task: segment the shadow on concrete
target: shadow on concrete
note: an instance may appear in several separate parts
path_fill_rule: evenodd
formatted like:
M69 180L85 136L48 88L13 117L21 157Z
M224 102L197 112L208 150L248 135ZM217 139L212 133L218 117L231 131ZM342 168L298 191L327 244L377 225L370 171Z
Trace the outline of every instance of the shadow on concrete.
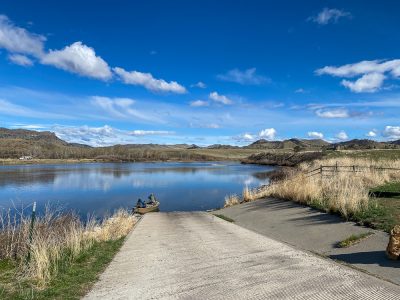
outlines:
M257 201L250 202L247 207L243 207L247 211L259 211L263 209L267 209L269 211L275 211L284 210L291 211L287 209L298 209L293 211L293 215L299 215L300 212L302 216L298 217L289 219L287 221L297 222L298 221L304 226L311 224L330 224L343 223L345 220L341 217L337 215L332 215L316 209L291 201L272 198L268 198L264 199L261 199Z
M332 259L339 260L347 263L354 264L376 264L383 267L400 268L400 262L396 261L389 260L386 256L385 251L371 251L369 252L360 252L345 254L336 254L328 256Z

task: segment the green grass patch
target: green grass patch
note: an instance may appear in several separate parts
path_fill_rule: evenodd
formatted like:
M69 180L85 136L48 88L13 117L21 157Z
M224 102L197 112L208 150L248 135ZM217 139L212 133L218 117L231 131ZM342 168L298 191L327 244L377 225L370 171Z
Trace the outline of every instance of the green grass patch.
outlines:
M379 186L370 190L370 194L376 197L391 197L400 196L400 182L390 182L380 186Z
M337 245L340 248L346 248L359 243L363 240L372 235L373 234L375 234L372 232L368 232L364 233L356 235L352 235L347 238L344 240L339 242Z
M351 216L350 220L357 222L361 225L389 232L396 224L400 224L400 197L396 197L394 198L380 198L372 199L368 209L357 213Z
M42 290L35 288L33 282L25 281L19 278L17 267L11 261L0 261L0 299L66 299L79 299L86 294L97 280L100 274L102 273L123 244L124 238L113 241L99 242L95 243L90 249L80 254L75 261L68 265L63 266L56 277Z
M214 214L215 216L220 218L224 220L232 223L235 222L234 220L224 215L220 214Z

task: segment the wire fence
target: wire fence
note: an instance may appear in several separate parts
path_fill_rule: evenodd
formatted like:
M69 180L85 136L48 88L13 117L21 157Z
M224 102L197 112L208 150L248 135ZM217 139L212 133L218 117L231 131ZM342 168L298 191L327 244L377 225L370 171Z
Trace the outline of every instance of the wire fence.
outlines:
M315 169L308 171L305 173L307 177L311 177L314 176L319 175L322 177L329 177L337 175L339 173L347 172L356 174L357 173L363 173L368 171L371 172L396 171L400 171L400 168L379 167L373 166L366 167L366 166L351 165L349 166L340 165L336 164L337 165L325 165L327 166L322 165Z

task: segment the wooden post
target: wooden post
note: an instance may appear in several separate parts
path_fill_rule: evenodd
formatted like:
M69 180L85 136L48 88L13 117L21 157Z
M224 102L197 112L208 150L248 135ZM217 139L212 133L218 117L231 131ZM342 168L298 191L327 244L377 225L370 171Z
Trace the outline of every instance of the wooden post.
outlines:
M355 173L355 165L353 165L353 173Z
M33 232L35 219L36 213L36 202L34 202L33 205L32 213L31 217L31 221L29 235L29 249L27 258L27 262L28 264L31 258L31 249L33 237Z
M321 179L323 178L323 167L324 166L320 165L320 169Z

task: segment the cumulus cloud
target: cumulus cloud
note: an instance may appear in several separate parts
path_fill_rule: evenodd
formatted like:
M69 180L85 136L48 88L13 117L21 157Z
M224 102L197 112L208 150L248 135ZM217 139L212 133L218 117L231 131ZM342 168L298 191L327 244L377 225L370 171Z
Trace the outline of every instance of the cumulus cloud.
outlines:
M378 130L374 129L370 131L365 135L368 137L376 137L377 135L377 131Z
M222 104L227 105L233 104L233 101L227 97L228 96L218 94L216 91L209 93L209 99L211 99L211 100Z
M174 81L168 82L162 79L158 79L154 78L152 74L148 73L144 73L135 71L128 72L122 68L116 67L112 69L118 75L125 84L137 85L142 86L149 90L153 92L170 92L180 94L186 93L187 91L185 87Z
M352 91L357 93L366 92L375 92L380 89L386 77L383 74L379 73L370 73L364 75L360 78L353 82L353 81L346 80L342 80L341 84L346 87L350 89Z
M101 57L96 55L94 49L85 45L80 42L76 42L60 50L50 50L47 54L42 57L41 62L44 64L51 65L64 70L83 76L104 80L108 80L112 77L112 73L108 65Z
M397 77L400 76L400 59L396 59L392 60L381 60L363 61L356 63L343 65L338 67L334 66L326 66L320 69L315 70L316 74L321 75L325 74L334 76L339 77L345 77L349 78L358 76L363 74L374 73L381 73L390 72L392 75Z
M258 134L248 133L244 133L237 136L234 136L233 139L239 142L252 142L258 139L274 140L276 138L277 132L274 128L267 128L263 130L261 130Z
M8 59L13 63L21 66L28 67L33 65L33 61L28 57L24 55L18 54L10 54L9 56L8 54Z
M209 102L208 101L200 100L195 100L190 102L190 106L195 107L200 107L209 106Z
M335 135L335 138L342 141L346 140L350 139L349 138L346 132L345 131L341 131Z
M334 23L338 21L341 18L351 18L351 14L350 13L343 10L336 9L325 8L315 16L309 17L308 20L317 23L321 25L326 25L330 23Z
M200 81L196 83L191 85L191 87L195 87L204 89L205 88L207 87L206 84Z
M274 128L266 128L268 129L261 130L259 134L259 137L262 138L269 140L271 140L275 139L277 132Z
M324 137L323 133L314 131L309 132L307 133L308 137L315 139L323 139Z
M217 78L221 80L226 81L238 83L244 85L259 85L270 81L270 79L266 77L256 74L256 68L249 68L251 69L244 70L242 71L238 69L234 69L230 70L226 73L217 75Z
M353 81L347 80L342 80L341 84L356 93L365 92L375 92L382 88L384 82L389 76L393 78L400 78L400 59L395 59L393 60L382 60L362 61L357 63L344 65L339 67L333 66L326 66L315 71L317 75L328 75L345 78L352 78L360 76L357 80Z
M257 137L258 136L249 133L245 133L234 137L234 139L240 142L249 142L254 141Z
M118 143L120 136L119 132L113 128L107 125L100 127L91 127L84 125L86 126L74 127L54 126L52 129L59 138L72 143L78 143L85 144L93 146L105 146L112 145Z
M341 109L331 109L333 110L320 109L316 110L315 113L318 117L323 118L346 118L350 117L348 110L339 108Z
M386 126L382 133L383 136L388 138L391 139L400 139L400 126Z
M25 28L18 27L10 21L8 17L4 15L0 15L0 47L3 48L12 53L18 53L23 54L32 55L36 57L41 57L43 54L44 43L47 39L42 35L40 35L28 32Z
M79 126L75 127L71 126L68 127L64 126L54 126L50 129L60 138L68 142L79 143L94 146L108 146L118 144L124 144L135 143L139 142L138 137L152 136L157 135L172 135L176 133L170 131L146 130L136 130L130 131L117 129L107 125L99 127L91 127L86 125L84 126Z

